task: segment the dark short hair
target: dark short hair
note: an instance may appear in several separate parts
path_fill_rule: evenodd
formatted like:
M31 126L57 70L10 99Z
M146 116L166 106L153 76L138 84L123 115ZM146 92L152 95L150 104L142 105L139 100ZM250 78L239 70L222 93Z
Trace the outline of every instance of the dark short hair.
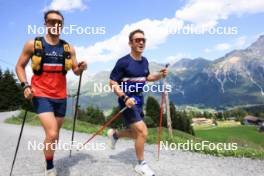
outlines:
M46 23L47 19L47 18L49 14L54 13L62 17L63 22L64 20L64 18L61 12L57 10L49 10L45 12L44 15L44 19Z
M135 30L131 32L130 31L129 37L129 41L132 41L133 37L136 33L142 33L144 36L144 31L140 29L137 29Z

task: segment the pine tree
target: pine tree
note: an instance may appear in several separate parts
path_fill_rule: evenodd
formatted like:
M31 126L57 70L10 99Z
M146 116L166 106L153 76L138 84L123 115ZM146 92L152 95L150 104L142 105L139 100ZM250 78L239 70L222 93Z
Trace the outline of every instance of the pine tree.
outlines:
M124 127L125 125L124 121L123 120L122 115L121 114L120 117L119 117L114 121L111 123L110 127L113 128L117 128L115 129L119 128L119 129ZM112 110L111 114L107 117L107 121L108 120L110 119L120 111L120 108L118 107L113 107Z
M2 70L0 66L0 82L2 78L2 74L3 76L2 71Z
M176 122L177 124L176 113L175 104L172 102L170 102L170 111L171 115L172 127L174 129L176 129Z
M2 71L1 70L0 89L1 94L0 97L0 111L4 111L15 110L19 108L23 103L23 97L22 90L19 84L17 84L17 80L15 78L14 73L9 71L10 70L6 70L3 75Z
M160 108L159 104L155 98L151 96L149 96L146 103L146 116L150 117L153 121L156 127L157 126L159 125L159 120Z
M101 124L105 121L105 117L102 110L101 111L98 107L94 108L93 106L88 106L84 112L84 115L82 111L78 113L80 113L80 120L95 124Z
M1 67L0 69L0 111L2 111L3 104L4 98L3 85L2 81L3 79L3 75Z
M191 127L192 121L192 113L188 113L185 111L175 111L175 108L173 108L174 104L172 102L171 104L171 112L172 122L173 128L190 134L194 135L194 131L192 125Z

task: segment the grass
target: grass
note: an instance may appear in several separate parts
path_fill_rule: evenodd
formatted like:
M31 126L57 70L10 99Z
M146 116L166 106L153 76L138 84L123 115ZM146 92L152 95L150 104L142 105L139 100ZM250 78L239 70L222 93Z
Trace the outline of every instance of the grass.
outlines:
M254 159L260 159L264 160L264 139L263 141L264 134L260 134L255 127L251 126L242 126L238 123L231 121L227 121L223 122L218 122L218 126L214 127L207 125L197 126L194 128L196 136L193 136L183 132L177 130L173 130L173 134L172 138L168 133L168 130L164 127L162 131L161 141L168 141L169 144L174 143L176 144L190 142L191 140L193 144L197 143L201 143L204 141L209 141L216 144L219 143L237 143L238 145L237 150L210 150L207 146L202 150L191 149L191 151L196 152L208 154L216 156L227 156L242 157L246 157ZM77 120L76 125L76 131L84 133L95 133L100 127L100 126ZM152 144L157 144L157 128L148 128L148 134L147 143ZM26 123L30 125L37 126L41 125L35 113L29 113L27 117ZM25 112L21 112L17 117L13 117L6 119L5 123L16 124L21 124L24 113ZM65 121L62 127L67 130L72 130L73 121L71 119L65 118ZM102 131L102 135L106 136L106 130Z
M77 132L86 133L94 133L98 130L100 126L98 125L92 124L85 122L77 120L76 123L76 130ZM28 114L26 120L26 124L34 126L39 126L41 125L39 120L36 114L34 113L28 112ZM24 111L23 111L17 116L12 116L12 117L5 120L6 123L13 124L17 124L17 125L22 123L22 120L24 115ZM66 117L62 127L63 128L67 130L72 130L73 124L73 120L67 118ZM104 135L106 135L106 130L105 130L101 133Z
M264 149L264 135L258 132L255 126L246 126L238 125L240 126L224 127L219 127L208 129L200 129L195 131L197 137L211 141L218 142L227 142L225 143L232 142L236 142L239 146L244 147L248 147L258 149Z

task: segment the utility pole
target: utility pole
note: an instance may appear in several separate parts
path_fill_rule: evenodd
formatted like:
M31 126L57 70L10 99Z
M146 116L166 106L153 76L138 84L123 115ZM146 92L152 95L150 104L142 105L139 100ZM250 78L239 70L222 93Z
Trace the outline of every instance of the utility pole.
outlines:
M172 126L171 116L170 109L170 104L168 92L166 89L167 84L164 80L164 85L165 101L166 112L167 120L167 126L170 137L174 136L173 135Z

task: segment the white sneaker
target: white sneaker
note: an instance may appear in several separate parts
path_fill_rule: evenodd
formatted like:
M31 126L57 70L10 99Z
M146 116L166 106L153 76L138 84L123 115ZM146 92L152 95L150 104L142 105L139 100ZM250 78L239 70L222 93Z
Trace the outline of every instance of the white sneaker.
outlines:
M135 167L135 171L141 176L155 176L155 174L153 170L147 165L145 161L144 160L141 164L137 164Z
M47 170L45 168L45 176L57 176L57 173L55 168L54 168Z
M113 129L109 129L107 132L108 137L109 141L109 145L111 149L115 149L115 146L117 141L118 140L114 139L113 135L115 132L115 130Z

